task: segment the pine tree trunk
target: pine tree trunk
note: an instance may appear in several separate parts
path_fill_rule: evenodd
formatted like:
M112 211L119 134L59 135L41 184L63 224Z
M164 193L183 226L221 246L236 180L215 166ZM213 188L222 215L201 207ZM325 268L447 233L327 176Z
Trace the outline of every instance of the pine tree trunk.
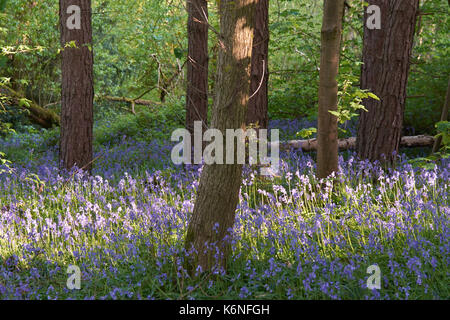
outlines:
M219 5L221 33L216 77L215 96L212 117L212 128L218 129L225 135L226 129L234 129L245 128L246 117L249 95L252 43L253 33L253 20L255 0L221 0ZM226 269L226 261L230 249L225 237L229 234L228 230L233 227L242 179L242 165L234 164L212 165L204 165L199 185L197 198L186 236L186 249L190 250L193 246L197 252L189 263L189 268L192 273L200 265L204 271L209 270L217 263ZM223 254L216 261L213 250L205 252L207 247L205 243L216 245ZM224 150L224 156L227 150L225 145Z
M364 31L363 63L361 78L361 88L370 90L382 100L366 99L363 103L368 112L361 111L357 139L357 151L359 156L364 159L393 162L398 151L402 132L406 95L406 91L412 47L413 43L419 0L371 0L370 4L379 6L381 10L381 29L368 29L365 24ZM365 21L369 18L366 12Z
M208 51L208 26L207 21L208 13L207 0L187 0L188 20L188 51L187 74L186 111L186 129L193 133L195 120L204 122L204 129L207 128L208 104L208 64L209 60Z
M336 116L332 115L329 111L337 111L338 97L338 87L337 78L339 70L340 52L341 45L342 25L344 10L344 0L324 0L324 6L323 21L321 35L321 59L320 72L319 95L318 126L317 174L319 178L326 178L332 173L338 171L338 125Z
M60 19L62 67L61 124L60 157L63 168L70 169L75 166L91 171L93 154L92 146L93 134L93 100L94 96L93 85L93 63L92 40L91 11L91 0L60 0ZM67 13L67 8L72 5L77 5L81 10L81 29L68 29L67 20L72 15ZM65 47L70 43L74 43L77 47Z
M269 0L257 0L255 12L255 26L253 44L251 72L250 94L254 96L249 99L247 115L247 124L249 125L253 124L260 128L268 128L268 81L269 77L268 62L269 30Z

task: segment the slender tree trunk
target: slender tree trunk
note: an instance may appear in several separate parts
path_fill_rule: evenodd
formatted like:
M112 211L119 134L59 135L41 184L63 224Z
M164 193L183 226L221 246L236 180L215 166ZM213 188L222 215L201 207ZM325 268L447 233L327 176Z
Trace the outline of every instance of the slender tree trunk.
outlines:
M357 138L357 152L360 157L366 159L393 162L398 151L402 132L406 95L406 89L410 63L410 59L413 43L419 0L370 0L369 4L379 6L381 10L381 29L368 29L365 24L364 31L363 63L361 78L361 88L370 90L382 100L366 99L363 103L368 112L361 112ZM365 21L369 18L366 12Z
M444 104L442 111L441 117L440 121L448 121L448 112L450 101L450 79L449 79L447 92ZM442 142L442 138L441 136L437 138L434 144L432 152L435 153L439 151Z
M219 129L224 135L227 129L234 129L245 128L247 107L249 97L254 8L255 0L221 0L219 5L221 33L216 77L215 96L212 117L212 128ZM214 164L205 166L201 175L197 198L189 225L186 238L186 249L195 248L196 252L189 263L189 268L192 273L198 265L205 271L210 270L216 263L225 268L228 254L230 250L227 239L229 229L233 227L242 179L242 165L236 164ZM222 253L216 260L215 251L207 250L208 245L216 245ZM225 144L224 149L224 155L228 152Z
M192 134L194 131L194 121L202 121L205 129L207 127L208 105L208 63L209 59L208 52L208 26L207 22L208 12L207 0L187 0L188 20L188 51L187 74L186 112L186 127Z
M344 10L344 0L324 0L324 6L323 21L321 35L321 44L322 42L321 55L319 93L318 128L317 172L318 178L323 178L327 177L332 173L338 171L338 127L337 118L328 111L337 111L338 97L338 87L337 78L339 70L340 52L342 29L342 25Z
M91 171L93 154L92 146L93 134L93 100L94 96L93 83L93 60L91 14L91 0L60 0L60 23L62 54L62 77L61 110L61 125L60 158L63 168L70 169L75 166ZM80 17L80 28L76 28L76 19L77 13L73 6L78 6ZM69 6L71 6L71 10L67 13Z
M250 94L254 96L249 99L247 115L247 124L249 125L253 124L260 128L268 128L268 81L269 77L268 60L269 32L269 0L257 0L255 12L255 27L253 41L253 47L251 69L251 75Z

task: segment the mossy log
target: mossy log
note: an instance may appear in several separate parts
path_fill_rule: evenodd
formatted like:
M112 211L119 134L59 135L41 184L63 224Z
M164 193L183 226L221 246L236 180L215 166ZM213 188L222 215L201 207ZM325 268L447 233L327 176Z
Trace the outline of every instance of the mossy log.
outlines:
M60 126L60 119L59 115L52 111L40 106L35 102L26 98L27 103L21 103L21 100L25 99L23 95L16 91L6 86L1 86L1 93L6 96L11 100L12 105L17 107L28 111L28 116L31 122L40 126L47 129L56 126Z

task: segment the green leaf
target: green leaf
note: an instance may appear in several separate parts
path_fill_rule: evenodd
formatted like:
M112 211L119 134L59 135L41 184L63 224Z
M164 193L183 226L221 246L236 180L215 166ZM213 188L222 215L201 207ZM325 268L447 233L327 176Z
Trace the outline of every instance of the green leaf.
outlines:
M309 138L311 136L318 131L317 130L317 129L313 127L309 128L305 128L298 132L296 135L301 137L305 139L305 138Z
M0 69L5 68L8 60L7 57L3 56L0 56Z
M25 98L21 98L19 101L19 106L24 107L30 107L31 100L29 100Z
M7 0L0 0L0 12L3 12L5 10L6 6L6 4Z
M182 59L184 55L184 51L180 48L174 48L174 54L176 58L181 59Z
M330 111L328 112L335 116L339 118L342 114L340 112L334 111Z
M372 98L378 101L380 101L380 98L374 94L370 92L367 92L367 95Z

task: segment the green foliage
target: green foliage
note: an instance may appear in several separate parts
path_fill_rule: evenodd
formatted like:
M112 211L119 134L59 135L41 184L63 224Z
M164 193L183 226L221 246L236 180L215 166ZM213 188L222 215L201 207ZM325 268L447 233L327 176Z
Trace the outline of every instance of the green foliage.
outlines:
M170 140L169 132L168 128L178 128L184 126L184 117L180 117L180 114L184 114L183 110L184 106L181 102L170 107L166 106L162 106L157 110L152 110L147 107L143 107L137 110L137 114L126 113L124 114L111 111L106 116L102 115L102 118L98 120L94 130L94 145L106 145L119 142L125 137L132 137L135 139L148 142L155 140L165 143Z
M14 126L10 123L0 123L0 136L2 135L6 135L11 133L15 133L15 130L11 127Z
M0 0L0 12L3 12L5 9L7 0Z
M438 134L435 138L441 137L442 139L443 148L449 148L450 146L450 122L448 121L441 121L436 124L436 128L438 132Z
M6 156L5 153L1 152L0 153L0 175L3 173L10 173L12 169L11 168L11 161L8 160L4 157Z
M94 74L95 92L99 95L113 95L134 98L151 89L142 99L159 100L162 88L168 86L168 105L178 104L183 98L185 91L182 71L171 84L166 84L179 70L186 58L187 51L185 2L181 1L105 0L92 0L93 49L95 57ZM284 118L315 117L317 113L317 98L320 62L320 30L322 22L322 3L314 0L270 1L269 90L269 114L271 118ZM1 1L0 9L0 76L11 81L11 85L42 106L60 101L60 49L58 23L58 2L51 0L33 1L17 0ZM434 134L434 125L438 120L445 92L450 62L450 56L448 39L449 19L447 3L427 0L422 2L421 11L429 14L420 16L413 54L408 86L408 98L405 113L405 127L414 129L416 133ZM365 2L357 0L347 0L351 7L346 9L342 42L340 73L340 109L337 115L341 123L356 116L362 108L361 102L369 93L358 90L362 56L362 27ZM21 129L29 124L24 115L6 115L4 109L16 114L18 109L0 106L0 123L4 123L3 128ZM210 91L213 91L217 53L217 35L210 31ZM124 123L137 123L132 116L118 112L120 124L114 128L127 135L139 133L142 128L138 125L127 128ZM216 3L209 3L209 22L217 31L219 24ZM100 134L106 138L105 129ZM347 92L341 89L347 84ZM58 112L58 104L54 109Z
M440 120L441 110L445 98L450 70L450 43L447 38L450 33L450 8L446 1L439 1L427 0L421 2L421 14L418 18L415 40L415 44L411 60L410 75L408 81L406 106L404 120L404 126L407 128L414 128L413 134L435 134L434 128L434 124Z
M0 15L0 62L3 66L0 70L0 77L6 77L11 79L11 84L17 91L24 92L27 97L37 101L41 106L53 101L58 97L60 69L58 52L59 46L59 29L54 27L58 25L57 2L50 0L35 1L9 0L5 2L5 10Z
M166 1L116 0L108 0L104 1L93 1L93 22L95 66L94 65L96 92L103 94L126 96L138 96L150 88L164 86L166 81L172 78L186 58L187 40L185 34L185 25L187 17L184 6L181 2ZM158 89L145 96L150 99L158 98ZM181 93L181 87L177 87L174 91Z
M292 118L316 115L320 56L321 1L288 1L272 2L270 27L271 35L269 58L270 79L269 100L269 113L272 118ZM448 37L450 25L449 20L449 8L445 1L427 1L421 1L421 11L428 14L419 16L418 30L416 36L408 85L408 97L405 110L404 125L412 134L433 134L434 124L438 121L447 85L450 62L450 57ZM363 14L367 3L357 0L349 0L351 8L346 10L343 27L340 73L352 82L355 87L359 86L362 56ZM342 119L347 118L356 112L341 113ZM349 102L345 106L353 109Z
M185 59L186 48L185 25L186 15L183 3L169 1L115 0L103 0L101 1L92 1L92 18L94 45L94 74L95 92L103 95L138 96L151 87L166 87L167 83L179 69ZM58 101L60 94L60 50L58 23L58 1L48 0L31 2L20 0L11 0L6 2L6 13L0 13L0 77L8 77L12 79L12 85L42 106ZM181 94L183 88L178 81L174 87L167 90ZM142 98L159 98L159 93L155 90ZM72 42L65 45L70 47L76 44Z
M316 115L320 57L320 34L322 5L316 1L304 1L294 0L292 1L270 2L270 11L269 16L270 20L269 67L270 72L269 83L269 117L274 118L295 118Z
M353 118L358 116L361 110L367 112L367 109L362 105L363 99L373 99L380 100L376 95L372 93L367 90L360 89L359 87L352 86L353 82L349 79L345 79L342 85L342 89L338 91L339 100L338 101L338 111L328 111L332 114L337 117L339 123L343 124L349 121Z
M313 127L309 128L305 128L299 131L296 135L299 136L304 139L309 138L314 134L317 133L317 129Z
M25 112L12 112L11 108L8 103L8 98L1 92L1 88L9 83L10 79L3 77L0 80L0 137L16 132L14 128L14 123L20 122L25 119L20 116ZM25 102L20 103L26 103Z
M442 159L446 159L450 157L450 121L439 121L435 126L438 133L435 137L435 139L442 137L441 147L439 151L426 157L421 157L413 159L409 161L413 166L417 167L421 167L425 169L433 169L436 162Z

